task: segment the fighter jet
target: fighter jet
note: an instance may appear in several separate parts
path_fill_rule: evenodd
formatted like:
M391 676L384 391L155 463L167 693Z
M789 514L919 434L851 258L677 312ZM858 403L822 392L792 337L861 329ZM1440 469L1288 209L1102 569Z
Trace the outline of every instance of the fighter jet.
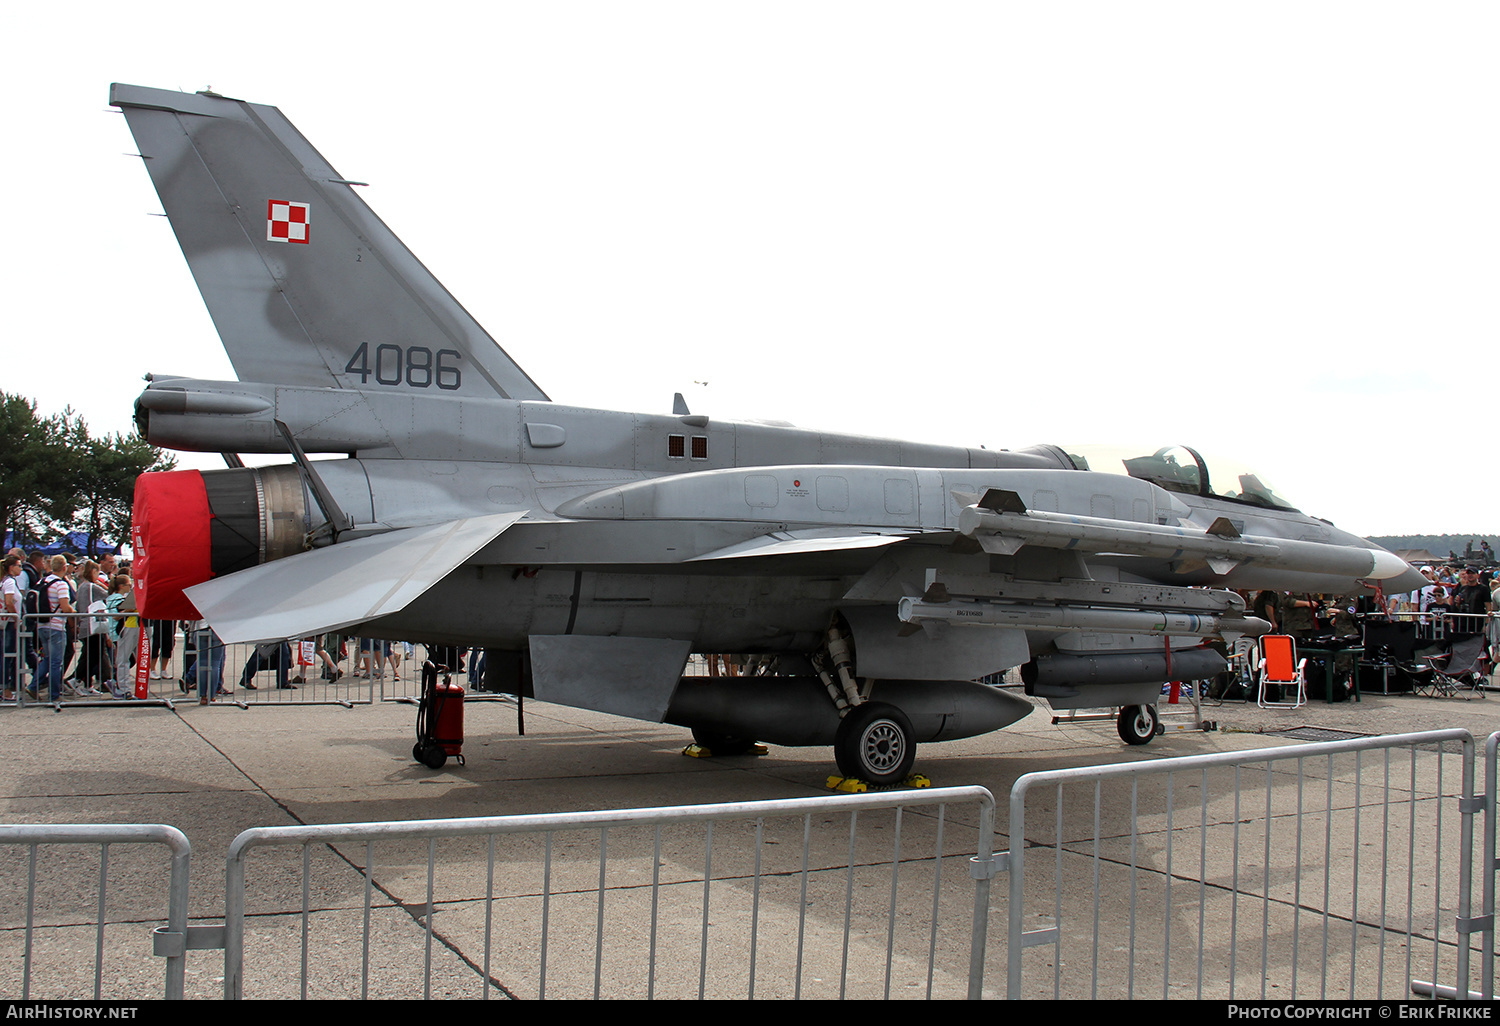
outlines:
M1225 642L1266 631L1234 588L1350 593L1416 587L1413 571L1395 555L1294 509L1247 469L1222 470L1185 446L1134 453L1117 462L1046 444L1010 451L919 444L695 415L679 395L670 414L616 412L554 403L468 314L276 108L220 97L114 84L109 102L122 110L239 380L222 382L155 375L135 404L138 428L151 443L188 451L289 454L283 466L143 474L137 485L133 525L135 592L147 617L208 619L227 643L272 640L356 627L360 635L486 647L492 689L686 728L715 753L742 751L753 742L832 746L842 774L881 785L908 779L918 744L974 736L1010 725L1034 707L1016 694L976 681L1019 666L1026 691L1059 709L1121 707L1120 736L1144 744L1156 732L1155 701L1164 680L1208 678L1225 668ZM740 676L683 677L690 655L733 653Z

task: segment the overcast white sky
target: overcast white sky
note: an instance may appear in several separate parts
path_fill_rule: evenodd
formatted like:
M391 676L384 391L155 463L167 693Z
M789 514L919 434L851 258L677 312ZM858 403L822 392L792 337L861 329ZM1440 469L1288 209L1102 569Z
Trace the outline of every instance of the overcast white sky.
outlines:
M1496 3L1222 3L540 2L475 4L35 5L7 12L7 202L5 390L34 396L47 413L72 403L97 431L126 430L142 372L234 376L141 165L122 117L106 107L110 81L220 93L279 106L344 176L371 183L361 195L555 400L667 413L675 390L698 412L957 444L1183 443L1245 461L1301 508L1363 534L1496 530L1494 354L1500 201Z

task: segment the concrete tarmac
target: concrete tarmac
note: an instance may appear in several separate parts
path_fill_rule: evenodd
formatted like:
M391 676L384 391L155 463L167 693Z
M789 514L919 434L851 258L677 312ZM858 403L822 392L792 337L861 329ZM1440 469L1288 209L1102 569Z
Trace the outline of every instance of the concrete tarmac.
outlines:
M223 921L225 853L232 838L249 827L545 813L827 795L831 751L772 747L767 755L698 760L681 755L690 738L680 729L528 701L525 737L516 736L516 708L500 702L472 702L466 707L466 764L433 771L412 761L414 707L404 704L250 708L235 705L0 709L0 801L8 823L166 823L181 829L194 845L190 914L202 923ZM978 784L990 789L999 804L995 850L1008 848L1005 802L1016 777L1031 771L1303 744L1267 733L1306 724L1371 736L1460 726L1479 740L1500 727L1500 694L1483 701L1368 696L1361 702L1264 711L1241 702L1204 707L1218 731L1170 731L1146 747L1126 747L1110 722L1054 723L1043 707L1004 732L920 748L916 768L938 786ZM104 997L159 997L163 963L150 954L149 929L165 919L165 856L116 847L110 854L103 965L96 968L93 920L100 867L97 849L40 849L30 996L91 997L97 968ZM421 997L427 958L433 996L484 997L484 942L487 863L482 845L456 845L440 854L434 874L439 898L461 891L435 920L441 941L426 952L426 844L412 844L377 858L369 995ZM315 939L310 942L309 993L317 997L361 995L362 845L308 849ZM301 954L301 851L254 855L248 905L254 917L246 961L246 996L298 997ZM836 996L844 925L831 914L807 944L817 968L798 983L789 953L797 930L797 895L768 889L761 908L733 887L712 898L716 918L756 914L780 941L757 946L756 996ZM575 895L553 900L547 996L588 996L594 984L596 860L584 843L576 861L555 869ZM610 921L603 993L642 995L640 967L616 958L617 950L643 948L652 853L636 841L611 841ZM953 809L945 837L935 994L962 996L972 888L966 876L976 817ZM854 903L850 995L884 995L888 873L861 882ZM682 936L663 934L657 994L694 996L699 981L701 876L663 904ZM0 993L19 998L26 915L27 851L0 851ZM538 939L496 935L490 957L488 996L537 996ZM510 923L537 903L539 854L507 851L491 893ZM1102 916L1101 938L1124 929L1125 904L1117 892L1094 899L1087 867L1063 872L1067 903ZM705 992L743 997L749 950L719 930ZM925 994L926 947L920 939L896 944L893 996ZM1004 994L1004 876L996 879L986 993ZM222 994L222 956L210 950L189 954L188 994L208 998ZM932 818L910 817L900 858L931 865ZM670 840L658 865L701 872L701 842ZM748 828L718 834L715 872L753 849ZM814 842L841 866L847 859L847 825L829 824L830 836ZM1139 790L1138 823L1160 810L1162 781L1148 777ZM1277 957L1261 953L1237 992L1248 997L1273 970ZM918 869L901 878L900 909L936 904L929 890L907 897ZM801 845L801 824L768 833L760 848ZM1105 992L1135 992L1129 969L1109 969ZM1069 810L1064 842L1085 836L1087 813ZM1050 948L1041 948L1044 983L1027 992L1050 997ZM844 875L822 881L832 898L842 899ZM873 849L856 860L876 864L890 855ZM1213 907L1209 919L1241 914ZM1127 855L1114 851L1111 874Z

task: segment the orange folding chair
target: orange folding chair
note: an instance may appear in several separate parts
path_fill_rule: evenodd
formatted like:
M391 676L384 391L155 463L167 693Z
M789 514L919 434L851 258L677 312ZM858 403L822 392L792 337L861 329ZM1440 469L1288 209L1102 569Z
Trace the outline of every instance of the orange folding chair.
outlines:
M1256 683L1257 705L1262 708L1298 708L1306 703L1306 660L1297 660L1294 638L1288 635L1267 634L1258 639L1256 665Z

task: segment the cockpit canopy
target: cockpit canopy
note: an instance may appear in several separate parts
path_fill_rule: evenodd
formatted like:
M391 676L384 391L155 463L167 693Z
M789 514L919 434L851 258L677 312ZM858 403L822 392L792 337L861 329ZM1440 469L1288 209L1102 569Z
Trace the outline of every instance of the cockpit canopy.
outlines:
M1122 468L1131 476L1154 484L1168 491L1221 499L1268 508L1296 510L1291 504L1282 498L1257 474L1235 461L1217 460L1210 464L1194 449L1184 446L1167 446L1148 454L1135 455L1136 450L1106 446L1088 446L1066 453L1076 469L1115 472Z

